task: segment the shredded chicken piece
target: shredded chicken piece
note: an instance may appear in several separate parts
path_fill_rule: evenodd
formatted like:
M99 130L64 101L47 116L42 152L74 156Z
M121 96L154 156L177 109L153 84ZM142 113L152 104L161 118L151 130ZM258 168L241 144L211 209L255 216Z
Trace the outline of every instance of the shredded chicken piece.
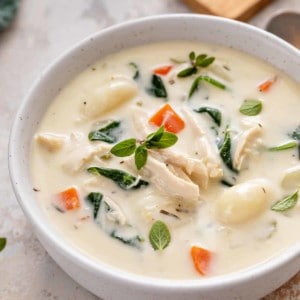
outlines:
M196 134L195 144L195 148L197 153L207 167L209 178L218 179L223 176L223 169L221 168L221 164L219 156L213 148L208 139L206 135L201 129L194 117L187 108L183 108L182 110L186 117L187 122L189 122L192 128Z
M89 145L74 149L71 150L62 166L64 170L72 174L77 172L81 170L84 165L92 160L94 156L98 155L99 156L105 155L110 149L110 146L104 145L105 144L100 144L96 146L91 146Z
M151 129L151 126L148 121L149 117L146 111L140 108L137 107L133 109L132 114L134 127L138 136L138 138L143 139L145 139L146 136L153 131L153 125Z
M50 152L55 152L61 149L64 144L66 137L61 135L57 135L52 133L40 133L35 136L35 139L39 145L40 145L45 149Z
M124 213L118 204L108 196L105 196L105 202L111 207L111 211L108 212L107 215L106 214L108 220L114 223L116 223L123 226L127 224L127 219Z
M189 157L181 153L176 152L170 149L163 149L156 152L161 156L162 160L167 163L180 168L185 174L189 176L189 178L201 188L206 189L208 185L209 180L207 167L205 165L202 160Z
M147 180L151 182L158 190L167 195L176 199L183 200L182 205L185 205L189 207L193 207L197 204L199 197L199 187L195 184L189 180L177 176L170 170L166 164L156 159L149 153L146 164L139 172L142 177ZM134 163L133 162L132 157L125 162L132 167Z
M258 124L256 124L256 125L243 132L238 138L238 140L234 156L233 163L234 167L236 170L240 170L244 167L245 163L245 160L251 153L255 148L260 141L259 139L262 133L262 127Z

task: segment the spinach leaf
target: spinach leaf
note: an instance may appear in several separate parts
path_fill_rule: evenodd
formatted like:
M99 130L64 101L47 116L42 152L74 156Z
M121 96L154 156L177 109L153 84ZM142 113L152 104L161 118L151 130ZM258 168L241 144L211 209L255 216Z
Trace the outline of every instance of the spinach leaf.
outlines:
M5 245L6 247L7 239L4 237L0 237L0 253L3 249L4 251Z
M271 208L273 211L282 212L286 211L287 210L291 209L297 204L298 198L298 191L295 192L295 193L282 199L282 200L277 201Z
M101 175L112 180L113 181L121 188L125 190L133 189L137 189L143 186L147 186L149 184L148 182L138 178L124 171L116 169L104 168L95 167L91 167L87 169L88 172L94 174Z
M171 235L169 230L167 226L163 221L157 220L152 226L149 233L149 239L152 246L154 250L160 250L160 251L166 248L169 244L171 240Z
M225 165L232 171L236 173L238 172L236 171L238 170L234 169L231 155L231 141L230 132L227 127L225 133L223 143L220 145L219 150L220 157L221 157Z
M298 143L298 157L300 160L300 124L293 132L288 134L288 136L297 141Z
M201 107L198 109L194 109L195 112L200 113L204 113L204 112L208 114L219 127L221 124L222 117L221 112L217 109L209 107Z
M130 62L129 65L130 66L133 68L134 72L134 74L132 78L135 80L137 80L140 76L139 68L138 67L136 63L132 62Z
M226 90L226 86L222 83L209 76L205 75L200 75L202 76L198 76L193 82L190 89L189 94L189 98L191 98L194 93L198 88L200 82L203 81L204 81L220 89Z
M141 248L141 247L140 243L144 241L143 238L138 235L128 238L123 237L118 233L115 231L111 231L113 232L109 235L112 237L118 240L127 245L135 247L139 249Z
M151 83L152 85L148 90L149 93L159 98L167 98L167 92L163 82L161 78L158 76L154 74L152 76Z
M97 217L100 206L103 196L101 193L97 192L92 192L88 194L86 198L94 207L94 211L93 216L95 220Z
M6 28L10 23L15 15L16 12L19 4L19 0L1 0L0 3L0 31Z
M254 116L258 115L261 111L263 106L261 101L256 99L246 99L242 104L239 110L242 114L249 116Z
M117 121L107 120L105 121L100 123L98 129L89 133L88 137L90 141L102 141L108 143L115 143L117 140L120 133L119 126L120 128L120 121Z

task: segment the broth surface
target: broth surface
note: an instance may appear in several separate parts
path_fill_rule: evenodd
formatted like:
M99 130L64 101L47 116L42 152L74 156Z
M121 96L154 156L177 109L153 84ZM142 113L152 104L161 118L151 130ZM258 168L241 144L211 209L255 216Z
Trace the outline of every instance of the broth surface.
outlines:
M60 91L47 111L34 137L31 157L32 175L36 196L50 221L66 241L87 255L97 260L128 271L148 276L176 279L193 278L204 278L195 269L190 253L192 245L209 250L212 256L205 276L214 276L247 268L269 259L300 240L300 208L297 202L293 208L282 211L275 211L271 209L276 202L287 197L298 199L297 191L300 182L299 143L300 90L299 85L277 69L253 57L235 50L213 45L182 41L154 44L124 50L100 60L80 74ZM175 145L163 150L150 149L145 167L137 170L132 156L120 157L110 154L111 147L125 139L134 138L141 144L148 134L157 131L159 127L149 123L149 119L159 111L168 102L184 123L184 128L174 134L179 138ZM87 171L91 167L107 168L121 170L150 183L137 189L124 190L110 179ZM164 221L171 234L170 244L161 251L155 251L149 241L149 231L156 220ZM88 140L89 133L108 120L120 121L119 127L114 131L117 141L110 143ZM57 204L57 195L70 187L75 187L80 197L80 208L64 211ZM197 67L197 73L181 78L176 75L181 71L191 67L189 53L193 51L197 54L205 54L216 59L208 66ZM102 193L103 199L112 207L109 213L102 207L94 220L94 206L86 198L91 193ZM167 72L155 75L162 80L167 92L166 99L153 95L153 73ZM262 110L255 115L245 115L240 111L245 101L254 100L261 104ZM233 165L231 171L220 154L227 132L231 148L228 152ZM189 94L194 80L200 76L206 76L224 85L224 89L201 79L191 98ZM206 112L195 112L201 107L208 107L221 114L221 126ZM123 243L133 236L139 238L131 244ZM260 90L266 81L272 81L267 89ZM201 176L196 172L196 166L204 170ZM288 144L287 149L283 150L277 147ZM168 72L160 70L167 66L171 68ZM159 168L165 171L164 175L159 174Z

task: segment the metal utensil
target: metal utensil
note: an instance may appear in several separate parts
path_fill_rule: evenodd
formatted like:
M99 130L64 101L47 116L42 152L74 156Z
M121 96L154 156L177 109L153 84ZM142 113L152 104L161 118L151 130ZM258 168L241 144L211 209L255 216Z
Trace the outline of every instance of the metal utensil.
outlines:
M300 49L300 13L294 12L283 12L278 14L271 18L271 20L267 23L266 28L266 30L280 37L288 42L292 44L299 49Z

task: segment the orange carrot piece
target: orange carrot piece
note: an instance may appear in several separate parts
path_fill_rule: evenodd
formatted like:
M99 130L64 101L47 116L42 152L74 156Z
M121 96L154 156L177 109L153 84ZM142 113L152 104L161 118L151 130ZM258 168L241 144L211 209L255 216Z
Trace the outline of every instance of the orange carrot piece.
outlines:
M153 124L157 126L161 126L164 125L165 129L170 132L174 133L178 133L180 131L185 127L185 123L181 118L173 109L169 104L166 104L149 119L149 123Z
M154 72L153 70L154 74L159 75L163 75L163 76L168 74L173 67L172 65L165 65L167 66L162 66L155 69L154 68Z
M80 201L78 193L75 187L71 187L59 193L56 198L54 202L55 202L56 207L64 211L72 210L74 209L78 209L80 206Z
M212 254L210 251L200 247L194 246L191 249L190 253L192 257L195 269L202 275L206 275L209 269L211 261L212 255Z
M276 76L273 77L261 83L258 87L259 91L261 92L265 92L269 91L273 84L276 82L277 78Z

